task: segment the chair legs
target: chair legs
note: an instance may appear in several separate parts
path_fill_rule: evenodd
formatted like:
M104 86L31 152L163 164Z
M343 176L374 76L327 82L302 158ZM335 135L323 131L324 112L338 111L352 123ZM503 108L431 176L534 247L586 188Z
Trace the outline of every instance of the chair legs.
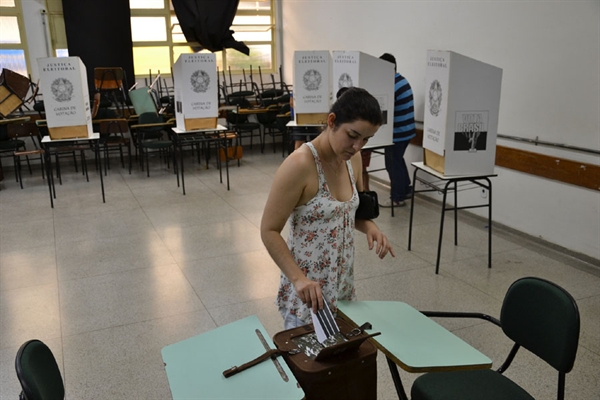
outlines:
M171 159L173 159L174 173L176 173L176 165L174 155L174 151L173 146L169 148L164 148L158 149L158 154L160 158L163 158L163 154L167 164L167 168L170 168ZM147 177L150 177L149 158L150 153L148 147L141 146L139 150L140 158L141 156L140 164L143 172L144 168L144 162L147 173Z
M17 181L20 185L20 188L23 189L22 167L21 164L21 156L25 156L27 162L30 170L30 175L32 175L31 165L29 161L28 155L20 154L16 152L13 156L13 161L15 172L17 176ZM46 177L45 171L46 169L46 165L42 156L43 153L36 152L31 154L36 154L40 155L41 168L42 172L42 177L45 181ZM49 177L50 179L53 177Z
M89 183L89 179L86 159L85 154L85 150L83 149L72 151L74 160L75 168L75 172L79 172L77 165L76 152L79 151L82 164L82 175L86 175L86 179ZM55 153L56 174L59 181L59 185L62 185L62 177L59 159L60 157L59 153Z
M250 139L250 149L254 148L253 147L253 137L255 136L254 131L255 130L249 130L245 131L243 130L239 130L237 131L240 142L245 137L249 137ZM263 136L261 128L257 128L258 130L258 134L260 145L261 153L265 152L264 151L264 147ZM245 136L244 137L244 133L249 133L249 135Z

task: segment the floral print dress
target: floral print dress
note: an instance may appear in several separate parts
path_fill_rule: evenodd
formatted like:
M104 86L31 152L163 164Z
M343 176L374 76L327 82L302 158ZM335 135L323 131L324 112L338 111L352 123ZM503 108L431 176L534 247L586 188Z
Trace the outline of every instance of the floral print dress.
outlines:
M318 154L312 143L307 143L314 157L318 174L319 188L315 196L305 204L296 207L289 218L290 230L287 243L294 259L305 275L310 279L320 283L322 292L332 311L336 313L338 300L352 300L356 299L354 283L354 237L355 213L359 203L359 199L352 168L350 160L346 162L352 186L352 196L349 201L341 202L334 198L329 189ZM293 285L282 272L276 304L280 309L287 310L304 322L311 323L310 310L299 298Z

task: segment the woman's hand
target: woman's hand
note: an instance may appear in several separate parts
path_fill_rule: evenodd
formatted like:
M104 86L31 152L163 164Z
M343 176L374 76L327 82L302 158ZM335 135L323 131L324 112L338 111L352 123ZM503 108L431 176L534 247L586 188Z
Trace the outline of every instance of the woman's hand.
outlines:
M389 251L392 257L396 257L392 247L385 234L382 233L377 226L373 226L366 232L369 248L369 250L372 250L374 246L374 242L378 243L375 251L381 260L386 256Z
M300 299L304 303L316 313L318 310L322 310L324 307L323 298L321 288L318 282L310 280L305 275L294 282L294 287Z

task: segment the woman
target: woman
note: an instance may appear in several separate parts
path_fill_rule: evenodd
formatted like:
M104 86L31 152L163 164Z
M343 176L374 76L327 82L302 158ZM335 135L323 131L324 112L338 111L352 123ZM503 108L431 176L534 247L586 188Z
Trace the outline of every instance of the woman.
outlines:
M354 215L359 203L358 192L362 190L362 170L360 150L377 131L382 122L381 112L377 100L364 89L350 88L334 103L328 116L326 129L311 142L305 144L291 154L281 165L275 176L261 221L261 236L266 248L282 272L280 286L276 303L283 317L286 329L310 323L310 308L315 312L323 307L325 297L332 311L336 313L338 300L352 300L356 298L353 279L354 243L354 228L366 234L369 247L382 259L389 253L395 256L388 239L371 220L355 220ZM290 218L290 233L287 246L280 233Z

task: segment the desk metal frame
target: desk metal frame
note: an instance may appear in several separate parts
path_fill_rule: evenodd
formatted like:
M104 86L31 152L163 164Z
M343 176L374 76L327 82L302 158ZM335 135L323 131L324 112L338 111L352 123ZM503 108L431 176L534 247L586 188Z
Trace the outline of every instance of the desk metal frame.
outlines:
M51 207L54 208L53 198L56 198L56 194L53 184L51 157L49 149L54 144L65 144L69 143L76 144L79 142L97 142L91 147L94 149L98 167L97 169L100 177L102 197L103 203L105 203L105 193L103 181L102 164L99 152L100 145L99 140L101 135L97 132L92 134L92 136L85 138L76 138L52 140L49 135L42 138L41 145L45 147L44 158L48 180L48 184L50 197Z
M235 133L235 131L227 128L219 124L216 128L197 130L184 131L175 127L171 128L173 136L176 158L175 162L179 164L177 171L181 170L181 184L183 195L185 195L184 166L183 154L182 149L183 143L209 143L207 144L216 143L218 148L224 148L225 158L225 164L227 184L227 190L230 190L229 174L228 141L230 140L227 136L228 133ZM220 157L217 151L217 168L219 169L220 183L223 183L222 168ZM179 171L177 174L177 183L179 188ZM208 168L208 154L205 167ZM210 152L210 147L208 151Z
M442 207L435 273L439 274L439 269L443 234L445 211L454 211L454 245L458 246L458 231L457 222L458 210L487 207L488 209L488 268L491 268L492 250L492 183L489 178L497 176L496 174L467 175L457 176L445 176L420 162L413 162L412 164L415 169L413 174L413 190L411 198L410 220L409 225L408 250L411 250L412 233L414 206L414 199L415 193L436 191L443 193ZM458 205L458 182L469 182L487 190L488 190L487 203L460 207ZM419 171L421 171L440 180L443 184L429 181L417 175ZM454 205L450 207L446 206L447 195L448 191L454 191ZM425 185L428 189L415 190L416 186L414 183L418 181Z

